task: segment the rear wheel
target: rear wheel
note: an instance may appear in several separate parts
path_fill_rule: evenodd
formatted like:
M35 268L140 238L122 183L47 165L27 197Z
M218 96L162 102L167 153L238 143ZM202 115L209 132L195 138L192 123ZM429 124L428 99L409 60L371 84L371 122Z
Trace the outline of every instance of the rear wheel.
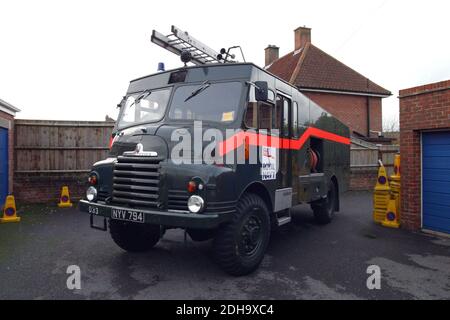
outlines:
M270 224L269 211L264 201L258 196L254 194L245 194L239 201L237 205L236 210L230 222L222 226L218 231L214 240L213 247L215 257L218 264L223 270L232 275L238 276L248 274L257 269L263 258L270 238Z
M329 188L326 198L312 204L310 205L313 210L315 219L319 224L327 224L331 222L334 217L338 194L337 193L337 188L334 182L330 180Z
M110 219L109 224L111 237L118 246L123 249L130 252L144 252L149 250L157 244L160 238L161 233L161 229L159 225L140 224L129 222L127 222Z

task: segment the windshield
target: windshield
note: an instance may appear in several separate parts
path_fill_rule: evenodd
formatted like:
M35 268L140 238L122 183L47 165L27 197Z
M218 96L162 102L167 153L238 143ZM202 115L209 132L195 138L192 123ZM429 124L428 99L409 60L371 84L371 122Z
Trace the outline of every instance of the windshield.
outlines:
M121 128L140 123L159 121L164 115L170 95L171 89L163 89L161 90L156 90L152 91L148 90L140 93L129 95L126 100L118 122L118 127Z
M190 85L178 87L175 91L170 109L169 118L176 120L201 120L230 123L236 119L238 109L243 85L239 82L228 82L226 83L213 83Z

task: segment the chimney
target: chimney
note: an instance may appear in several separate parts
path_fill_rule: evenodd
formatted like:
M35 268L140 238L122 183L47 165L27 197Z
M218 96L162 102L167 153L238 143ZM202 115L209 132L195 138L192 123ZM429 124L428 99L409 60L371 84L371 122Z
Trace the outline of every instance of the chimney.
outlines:
M265 50L265 66L267 66L269 65L279 58L279 47L278 47L274 45L268 45L267 49L266 47Z
M294 30L295 36L295 50L305 47L306 44L311 42L311 28L308 28L304 26L298 28Z

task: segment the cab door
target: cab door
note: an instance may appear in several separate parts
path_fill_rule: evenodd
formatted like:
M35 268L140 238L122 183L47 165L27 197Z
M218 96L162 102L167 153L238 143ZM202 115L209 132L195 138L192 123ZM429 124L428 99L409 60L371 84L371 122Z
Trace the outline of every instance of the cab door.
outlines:
M276 116L277 126L280 131L279 160L279 168L277 176L277 188L280 189L292 187L292 153L289 145L289 141L292 136L292 124L291 126L292 118L292 112L291 110L292 106L291 99L280 94L277 94L276 101Z

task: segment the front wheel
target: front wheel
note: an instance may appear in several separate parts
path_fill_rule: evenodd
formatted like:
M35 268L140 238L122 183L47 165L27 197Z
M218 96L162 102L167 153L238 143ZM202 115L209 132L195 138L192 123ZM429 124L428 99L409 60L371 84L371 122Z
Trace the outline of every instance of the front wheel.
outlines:
M144 252L149 250L157 244L161 235L161 229L159 225L153 225L139 224L131 222L127 222L110 219L109 224L111 237L118 246L126 251L133 252Z
M337 190L335 183L332 180L329 185L329 189L327 193L327 197L319 201L321 202L311 204L314 214L315 220L320 224L327 224L331 222L334 217L336 205L338 197Z
M239 276L248 274L257 269L263 258L270 239L270 222L269 211L264 201L258 196L254 194L245 194L239 201L237 205L236 210L230 222L221 227L218 231L214 239L213 246L214 255L218 264L223 270L232 275Z

